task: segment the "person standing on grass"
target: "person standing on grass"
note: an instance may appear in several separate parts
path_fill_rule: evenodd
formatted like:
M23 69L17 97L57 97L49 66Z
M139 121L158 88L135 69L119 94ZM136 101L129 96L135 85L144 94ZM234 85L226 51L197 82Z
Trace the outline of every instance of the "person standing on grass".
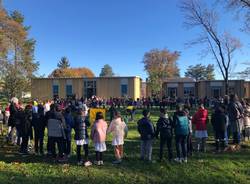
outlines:
M57 158L56 149L56 143L59 151L58 160L60 162L66 161L66 160L63 156L63 140L65 136L65 134L64 130L66 125L65 124L65 120L61 112L61 110L58 104L55 104L55 108L50 112L48 122L47 129L48 127L48 135L50 142L50 147L52 154L53 158L55 159Z
M116 111L118 112L115 112L115 116L110 125L107 132L113 134L112 144L114 147L114 151L116 159L117 160L113 161L113 164L120 164L124 155L123 150L124 138L127 131L127 127L124 121L122 120L120 112Z
M167 114L165 109L160 109L160 117L157 122L156 128L156 132L155 135L158 140L158 136L160 133L160 152L159 157L160 161L162 161L163 155L163 149L165 145L166 144L167 144L168 152L168 159L170 162L173 158L172 142L173 134L173 125L171 120L169 119L168 114Z
M1 105L0 107L0 134L3 136L4 131L3 128L4 116Z
M81 148L82 146L85 154L85 159L84 166L87 167L92 165L88 158L89 150L88 143L89 145L89 138L87 129L90 125L89 119L87 115L86 116L86 112L83 108L79 108L76 116L74 119L75 140L76 141L77 149L77 157L78 165L82 165L83 163L81 156Z
M246 135L244 135L245 139L249 141L250 139L250 103L246 103L246 107L244 113L244 126L245 130L244 134Z
M216 151L217 152L219 152L225 149L225 133L227 125L227 117L225 113L225 106L224 106L221 104L216 108L214 113L212 115L211 119L211 123L213 127L215 135Z
M205 108L203 104L200 104L199 107L198 111L195 113L192 119L192 123L195 124L195 137L197 141L197 151L200 152L198 151L206 152L206 140L208 136L207 129L208 116L208 112Z
M186 163L187 163L187 137L189 133L189 121L187 116L185 112L182 107L183 106L177 105L176 110L173 117L173 122L175 129L176 146L177 158L174 160L179 163L183 162ZM181 154L182 151L182 156Z
M138 124L137 128L140 135L141 141L141 160L153 161L152 160L152 144L155 133L155 129L153 124L150 120L149 118L150 116L150 111L146 109L144 109L142 115L143 113L143 118L139 120L137 124Z
M229 120L231 128L233 135L233 143L239 146L241 141L241 125L242 121L243 109L238 99L237 95L233 94L231 95L230 96L230 101L228 106L228 110Z
M192 121L192 116L190 114L190 107L189 105L185 105L184 107L184 111L186 114L188 118L189 122L189 132L187 138L187 154L188 156L192 156L193 150L192 136L193 136Z
M65 146L64 151L68 158L70 157L71 151L71 137L72 129L74 126L74 120L72 115L71 108L69 107L67 108L66 108L64 116L66 125L65 134L66 135Z
M103 161L103 152L107 151L106 150L106 142L105 144L106 139L107 125L106 121L104 119L103 113L101 112L97 112L96 115L96 119L91 131L91 139L93 140L95 148L96 156L96 160L95 164L99 166L104 164Z

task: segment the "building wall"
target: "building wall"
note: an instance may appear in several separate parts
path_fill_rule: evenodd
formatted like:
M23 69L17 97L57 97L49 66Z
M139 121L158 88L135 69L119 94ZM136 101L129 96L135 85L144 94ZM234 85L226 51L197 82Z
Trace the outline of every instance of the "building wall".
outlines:
M250 99L250 81L248 81L244 83L244 97Z
M127 85L127 96L133 98L133 99L140 98L141 80L139 77L98 77L96 78L59 78L55 79L49 78L36 78L32 79L32 88L31 92L32 98L37 98L42 100L53 99L53 84L59 85L59 95L58 93L59 98L66 98L66 86L68 82L72 86L72 94L75 94L78 99L84 96L84 81L96 81L96 95L103 98L118 97L118 98L122 96L121 91L121 84Z

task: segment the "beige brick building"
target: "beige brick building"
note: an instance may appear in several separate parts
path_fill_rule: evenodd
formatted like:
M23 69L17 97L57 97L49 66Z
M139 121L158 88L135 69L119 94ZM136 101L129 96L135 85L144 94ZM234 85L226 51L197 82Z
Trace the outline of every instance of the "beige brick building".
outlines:
M33 99L35 98L43 100L51 99L56 96L60 98L65 98L73 95L77 98L82 98L80 97L89 98L94 95L104 98L117 97L122 97L126 96L135 99L140 98L141 94L140 95L141 89L141 78L136 76L131 77L106 77L84 78L36 78L32 79L32 85L31 94Z

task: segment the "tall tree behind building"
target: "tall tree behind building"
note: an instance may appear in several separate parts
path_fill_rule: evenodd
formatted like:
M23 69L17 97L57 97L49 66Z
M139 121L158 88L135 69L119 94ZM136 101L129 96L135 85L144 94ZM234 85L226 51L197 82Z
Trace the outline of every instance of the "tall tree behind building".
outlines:
M114 76L114 73L112 68L109 64L105 64L101 70L101 72L99 76L102 77L110 77Z
M0 61L1 79L4 83L3 89L5 93L9 98L15 96L20 97L22 92L24 91L26 92L30 90L31 81L31 77L34 77L34 73L38 70L39 63L34 61L35 40L28 37L28 32L30 28L24 25L24 16L17 11L15 11L9 15L3 8L0 11Z
M214 69L214 65L210 64L206 66L201 64L198 64L194 66L192 65L190 65L185 73L185 77L189 77L195 79L196 81L203 80L211 80L215 79Z
M227 32L221 32L218 28L219 15L213 7L213 9L208 7L203 3L205 1L197 0L183 0L180 5L181 9L184 14L185 18L185 26L188 28L199 28L200 33L196 39L190 42L190 45L201 44L205 46L203 53L211 54L214 58L218 66L225 83L225 94L229 94L229 77L231 72L233 61L233 56L236 51L241 47L240 41Z
M172 52L167 49L160 50L158 49L153 49L152 51L146 52L143 59L144 69L147 72L148 76L148 83L153 95L158 95L161 93L163 80L164 81L168 78L179 77L179 69L177 65L177 61L180 55L180 53L176 51Z
M61 69L65 69L70 67L70 64L68 58L64 56L64 57L61 58L57 65L57 67Z

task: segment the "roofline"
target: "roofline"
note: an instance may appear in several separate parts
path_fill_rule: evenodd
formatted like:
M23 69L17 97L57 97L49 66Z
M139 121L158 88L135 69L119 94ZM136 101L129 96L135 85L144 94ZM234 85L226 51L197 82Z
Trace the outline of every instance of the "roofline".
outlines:
M109 79L124 78L136 78L143 79L139 76L116 76L112 77L53 77L55 78L51 77L52 78L48 77L41 77L43 78L36 77L30 79L34 80L56 80L71 79Z

